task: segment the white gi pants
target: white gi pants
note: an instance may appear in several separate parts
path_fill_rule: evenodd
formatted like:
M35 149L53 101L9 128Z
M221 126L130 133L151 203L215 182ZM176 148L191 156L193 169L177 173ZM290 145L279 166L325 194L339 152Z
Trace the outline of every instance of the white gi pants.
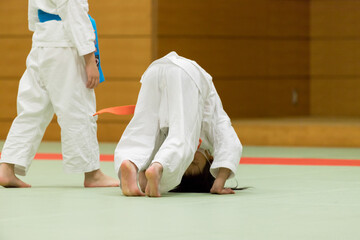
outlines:
M199 142L202 114L202 100L198 89L190 77L179 67L173 64L161 63L163 64L155 64L148 68L142 78L142 85L140 90L134 115L124 132L115 150L115 170L119 174L119 169L123 160L131 160L137 167L141 171L145 170L151 163L156 162L160 163L163 167L162 178L160 184L160 192L166 192L172 189L179 184L184 173L192 161Z
M68 172L88 172L99 169L99 151L97 139L97 131L96 118L91 116L96 110L96 103L94 90L86 88L86 77L84 57L79 57L76 48L64 47L53 48L39 47L33 47L27 59L27 68L19 83L17 102L17 111L18 115L13 122L2 151L1 162L15 164L15 173L21 175L25 175L32 161L47 127L55 112L61 129L61 136L64 170Z

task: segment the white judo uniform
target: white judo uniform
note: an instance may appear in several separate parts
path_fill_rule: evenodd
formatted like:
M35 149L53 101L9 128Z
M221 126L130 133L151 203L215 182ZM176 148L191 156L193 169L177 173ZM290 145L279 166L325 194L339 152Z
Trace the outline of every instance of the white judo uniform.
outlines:
M200 148L209 151L214 158L210 171L213 176L217 176L219 168L227 168L231 170L231 178L235 174L242 152L242 146L232 126L229 118L223 109L221 101L212 82L212 77L195 62L179 56L174 51L164 57L152 63L141 78L142 85L140 90L134 115L124 132L115 150L115 169L117 174L123 160L131 160L140 171L145 170L152 162L158 162L164 167L160 187L160 192L167 192L179 184L185 171L192 162L199 143L199 138L203 139Z
M96 118L92 117L96 110L96 103L94 90L86 88L87 77L85 67L84 55L95 51L95 34L87 13L88 9L87 0L29 0L28 13L29 29L34 32L32 48L26 60L27 69L20 80L17 101L17 115L12 125L3 148L0 162L15 164L15 174L25 175L38 148L46 128L56 113L61 130L62 151L64 163L64 171L69 172L88 172L99 169L99 152L96 132L97 132ZM61 21L55 21L39 22L38 9L51 14L55 14L61 16Z

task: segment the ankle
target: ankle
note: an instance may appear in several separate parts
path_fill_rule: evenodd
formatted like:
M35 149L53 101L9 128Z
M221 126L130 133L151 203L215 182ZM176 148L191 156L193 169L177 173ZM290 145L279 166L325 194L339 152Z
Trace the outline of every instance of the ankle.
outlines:
M95 170L90 172L85 172L85 180L90 179L94 179L99 178L103 176L103 174L100 169Z
M2 172L6 172L14 174L15 165L14 164L6 163L0 163L0 171Z

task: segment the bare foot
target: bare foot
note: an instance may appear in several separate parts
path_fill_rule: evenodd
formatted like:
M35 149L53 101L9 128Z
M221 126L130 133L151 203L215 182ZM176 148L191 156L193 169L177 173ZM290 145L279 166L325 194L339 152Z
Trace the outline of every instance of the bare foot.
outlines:
M140 171L139 174L139 183L141 191L145 192L146 187L147 183L147 180L145 175L145 171Z
M120 185L119 181L111 177L106 175L99 169L94 171L85 173L85 177L84 186L87 187L117 187Z
M163 168L161 164L156 162L152 164L151 165L147 170L146 169L145 175L147 179L147 186L146 184L145 194L150 197L159 197L161 196L160 191L160 182L162 175Z
M0 165L0 185L6 188L28 188L32 186L22 181L18 178L16 176L14 172L14 164L2 163Z
M145 195L139 188L137 184L137 167L132 162L128 160L124 160L121 165L120 168L120 173L121 187L122 191L125 196L143 196Z

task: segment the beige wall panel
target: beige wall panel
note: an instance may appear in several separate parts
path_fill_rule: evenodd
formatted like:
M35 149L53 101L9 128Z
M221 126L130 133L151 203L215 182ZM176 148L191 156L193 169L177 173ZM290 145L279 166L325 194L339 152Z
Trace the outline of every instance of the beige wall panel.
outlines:
M26 58L29 53L31 49L31 37L27 38L0 38L0 49L3 57L0 58L0 67L1 65L0 77L13 77L20 78L24 72L26 68Z
M5 140L10 129L11 125L12 122L10 121L6 121L0 120L0 140ZM1 148L0 150L1 152Z
M141 85L139 81L127 80L129 81L123 80L125 81L107 81L100 85L96 90L97 106L97 110L111 107L129 105L136 105L138 93L140 89ZM118 121L127 120L131 119L132 115L128 116L118 116L110 114L104 114L99 116L99 121L105 120L109 120Z
M133 0L129 1L121 0L105 0L107 1L89 0L90 9L90 13L96 20L100 36L104 34L108 35L150 35L151 31L151 0ZM0 25L2 26L0 29L0 35L18 35L31 34L28 29L27 15L28 7L27 1L23 0L13 0L5 1L6 0L0 2Z
M60 128L57 123L55 119L53 119L53 120L49 125L45 132L43 140L48 141L60 141ZM13 121L0 121L0 140L5 140L10 129L12 122Z
M122 134L130 120L131 119L121 119L123 120L110 122L106 121L98 121L98 141L114 142L118 142ZM43 141L60 141L61 139L60 128L55 119L49 124L43 137ZM0 121L0 140L5 140L10 129L12 121Z
M273 1L263 0L229 0L225 1L211 0L203 1L205 0L159 0L158 6L159 16L159 34L167 36L170 35L181 35L240 36L307 36L309 29L309 21L308 17L309 13L308 1L287 1L277 0Z
M151 10L152 10L151 6L152 0L107 0L103 1L95 0L89 0L90 14L95 18L100 36L103 35L151 35Z
M310 111L312 116L360 116L360 99L359 95L360 83L360 12L360 2L349 0L313 0L311 3L311 40L310 74L311 78L310 83Z
M196 61L214 77L255 76L290 76L299 75L303 76L308 74L308 59L309 55L308 50L308 42L305 40L294 40L290 41L282 40L268 40L220 39L208 39L186 38L159 38L159 56L161 57L174 49L178 54Z
M5 139L10 128L12 122L17 115L16 104L17 93L19 81L17 80L6 80L2 79L1 82L2 86L0 89L0 110L1 108L0 115L0 139ZM52 140L56 141L60 140L60 129L57 125L55 116L47 129L43 140Z
M126 127L129 121L122 121L120 122L104 122L106 123L100 122L98 124L98 140L102 142L118 142L120 139L122 135L122 134Z
M140 82L131 80L127 81L107 81L99 86L96 90L97 100L97 108L98 110L109 107L125 105L135 105L140 87ZM18 81L12 80L1 80L3 86L0 90L0 119L7 127L0 133L0 139L5 138L12 121L16 116L16 98L18 85ZM118 116L110 114L104 114L99 116L98 120L99 124L105 124L110 121L113 124L127 124L132 117L132 115L124 116ZM52 140L56 139L57 133L53 133L53 128L57 131L55 127L50 127L47 131L48 140ZM52 123L56 123L55 118ZM104 134L99 131L99 134Z
M342 76L343 75L360 75L360 39L358 40L313 40L311 43L311 68L310 66L312 76L321 75L329 76L334 75Z
M345 37L360 37L360 1L354 0L312 0L310 4L311 4L311 29L311 37L332 37L336 38Z
M290 146L307 146L330 147L360 147L360 140L358 136L360 135L360 128L359 119L310 118L277 118L275 119L253 119L233 121L233 125L241 141L245 145L255 145Z
M123 120L110 122L106 121L98 121L98 140L100 141L115 142L119 141L122 134L130 120L131 119L121 119ZM49 125L43 137L43 141L61 141L60 128L57 123L55 118ZM5 140L10 129L12 121L0 121L0 140Z
M307 79L280 79L282 80L264 79L236 80L223 80L219 79L214 81L215 86L222 101L225 110L231 118L256 117L292 116L307 115L309 107L309 91ZM293 104L293 94L296 94L296 100Z
M28 28L28 5L27 1L23 0L2 0L0 3L0 35L25 35L23 34L29 35L31 34Z
M310 15L309 0L297 0L293 1L283 0L264 0L268 6L266 7L268 8L267 29L268 36L284 36L297 37L299 36L307 38L309 36L310 26ZM252 3L254 1L248 0ZM257 14L257 12L254 13Z
M138 78L142 75L151 61L151 39L150 38L104 38L100 40L100 44L103 70L106 77ZM26 69L26 58L31 49L31 38L0 38L0 44L3 55L8 57L0 59L0 65L5 66L0 73L0 77L20 77Z
M147 38L103 38L98 42L100 42L101 54L102 68L104 72L105 78L109 77L112 78L135 78L137 82L143 73L151 62L151 37Z
M60 141L61 139L60 128L56 121L55 117L52 122L51 122L46 130L46 131L43 138L44 141Z
M18 87L19 81L15 80L9 80L1 79L0 96L0 107L1 111L0 112L0 120L4 121L5 120L11 121L16 117L17 113L16 106L16 102Z
M311 81L310 94L311 92L311 100L310 104L311 108L311 115L316 116L360 116L360 77L354 79L345 79L341 78L329 79L319 79L313 78Z
M267 145L290 146L313 146L336 147L360 147L359 137L360 131L359 119L349 120L337 120L332 118L328 121L323 118L317 120L297 118L291 119L280 119L263 119L237 120L232 121L234 127L240 139L244 145ZM116 123L98 123L98 137L99 141L113 142L117 142L120 138L127 124L127 121ZM60 127L54 122L49 125L43 140L50 141L59 141L60 137ZM0 121L0 139L4 140L12 123Z
M143 72L144 72L151 61L151 38L103 38L100 43L102 62L102 67L106 78L107 77L136 78L140 78ZM26 69L26 58L31 49L31 38L0 38L0 44L3 55L8 57L0 59L0 66L5 66L0 73L0 77L6 76L7 77L20 77Z
M107 81L101 84L96 88L97 108L98 110L109 107L125 105L135 105L137 100L138 93L141 86L140 81L126 80L120 81ZM19 81L15 80L1 80L2 87L0 89L0 119L13 119L16 115L16 101Z

